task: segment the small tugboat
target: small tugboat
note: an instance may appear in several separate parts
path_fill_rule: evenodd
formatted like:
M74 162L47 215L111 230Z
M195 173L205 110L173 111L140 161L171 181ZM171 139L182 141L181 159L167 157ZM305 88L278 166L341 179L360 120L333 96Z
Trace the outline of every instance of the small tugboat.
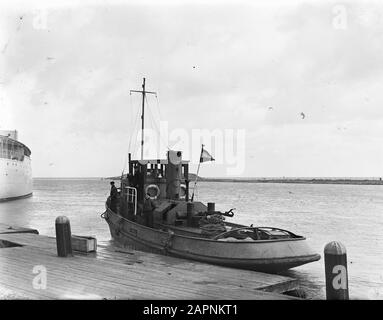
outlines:
M108 223L113 240L124 246L136 245L140 248L188 259L231 267L274 273L319 260L320 256L309 248L305 237L297 235L289 231L273 227L247 226L225 221L227 217L234 217L233 209L223 212L215 210L215 205L212 201L206 205L198 201L194 201L194 194L189 197L189 162L182 159L182 152L169 150L167 154L167 159L144 160L141 149L141 160L132 160L129 153L129 170L126 176L122 176L119 191L115 191L106 201L106 211L101 215ZM200 164L209 155L202 146ZM143 96L142 111L144 111L145 83L144 79L142 94ZM142 130L144 126L144 119L142 115ZM143 137L140 145L143 147Z

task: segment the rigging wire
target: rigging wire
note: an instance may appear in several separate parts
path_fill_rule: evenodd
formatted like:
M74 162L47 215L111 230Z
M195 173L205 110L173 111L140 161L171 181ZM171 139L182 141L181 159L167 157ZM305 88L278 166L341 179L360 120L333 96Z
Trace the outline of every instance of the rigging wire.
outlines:
M128 132L129 138L129 145L126 153L125 153L123 170L122 171L122 176L125 171L127 166L127 158L130 151L131 143L131 135L133 124L134 123L132 119L133 119L134 114L132 106L132 98L130 93L129 98L129 106L128 115L129 119L128 124L129 128Z
M130 152L131 142L132 138L131 133L133 131L132 126L133 128L134 122L132 120L134 114L133 109L132 99L132 95L130 93L129 98L130 101L129 106L129 117L130 115L129 122L130 120L129 127L129 136L130 134L129 141L128 152Z
M161 113L159 105L159 99L157 94L156 97L156 109L157 109L160 121L163 119Z
M199 195L199 190L197 185L195 185L192 190L194 195L194 199L198 199Z
M130 94L130 110L129 137L130 135L129 140L128 151L125 158L124 170L126 169L127 155L130 153L135 153L137 146L137 138L136 140L137 135L135 134L137 126L139 122L139 114L140 108L137 108L135 114L132 100L132 96ZM133 137L135 137L134 141L132 146L132 141ZM132 148L133 146L133 150L132 152Z
M160 136L160 129L159 131L157 124L156 126L156 121L155 121L153 112L152 111L150 107L149 109L149 104L147 98L145 97L146 98L147 108L149 116L149 119L152 126L155 131L156 129L156 131Z
M145 95L146 102L148 106L149 114L151 117L152 122L153 120L153 124L155 128L155 129L158 133L160 140L163 144L163 145L169 149L168 143L165 141L161 134L161 132L154 118L154 114L152 114L150 107L149 109L149 104L146 96ZM160 112L159 113L159 118L160 116L159 122L161 121L161 117ZM158 111L159 111L159 108L158 103L157 105ZM157 98L157 95L156 96ZM158 99L157 100L158 102Z
M126 169L127 165L127 159L129 152L135 153L138 147L137 145L138 141L137 140L139 129L140 108L138 107L134 118L134 110L132 100L132 96L130 92L129 121L129 130L128 134L130 135L129 140L128 150L125 156L123 168L122 173L124 173ZM167 143L164 141L159 129L154 118L154 114L149 106L149 104L146 94L145 97L147 107L146 109L149 114L149 119L153 129L157 131L158 135L166 147ZM161 114L159 108L158 97L156 93L156 98L157 104L156 104L160 121L161 119ZM134 138L133 145L132 142L133 137ZM131 150L133 146L133 151Z
M134 115L134 109L132 100L132 96L130 93L130 100L129 123L130 121L129 127L130 135L129 140L128 151L125 156L123 171L121 172L125 172L127 165L127 161L128 153L130 152L134 154L137 150L138 146L138 138L137 140L139 130L140 108L137 108L135 118ZM159 105L158 95L156 93L156 101L155 108L157 112L159 120L156 122L155 116L156 116L151 108L150 108L148 99L146 94L145 99L147 107L146 110L149 115L149 119L152 127L158 134L160 140L167 149L170 150L168 142L166 142L161 134L160 129L156 123L161 121L162 117ZM132 143L132 138L134 140Z
M171 150L172 147L177 144L177 141L170 145L169 142L168 140L168 142L164 142L164 144L168 150ZM159 101L158 96L156 96L157 100L156 98L157 105L156 103L157 107L157 108L159 115L160 119L162 119L161 111L159 110L161 110L159 106Z
M124 157L123 167L122 174L125 172L127 165L127 158L130 151L131 146L132 134L134 128L133 127L133 123L134 125L133 119L134 113L132 105L132 99L131 95L129 95L129 99L128 118L128 125L129 131L128 129L129 141L129 145Z
M162 118L161 110L159 104L159 99L157 94L156 96L156 106L158 113L160 121L164 118ZM163 142L165 147L169 150L170 150L169 143L169 141L165 141L163 137L161 135L162 141Z
M148 117L150 121L151 127L157 134L160 138L161 140L161 135L160 131L157 126L156 124L156 120L154 119L154 115L150 107L148 102L146 98L147 106L149 108L147 108L149 116L150 117ZM158 153L159 149L158 144L155 148Z
M131 135L131 138L134 139L133 145L133 149L132 153L135 154L139 146L137 145L138 143L137 139L139 128L139 127L140 109L138 107L133 130L133 131Z
M132 130L130 138L131 140L134 139L133 144L133 151L136 151L137 137L136 132L138 131L139 121L139 108L137 108L136 115L134 118L133 123Z

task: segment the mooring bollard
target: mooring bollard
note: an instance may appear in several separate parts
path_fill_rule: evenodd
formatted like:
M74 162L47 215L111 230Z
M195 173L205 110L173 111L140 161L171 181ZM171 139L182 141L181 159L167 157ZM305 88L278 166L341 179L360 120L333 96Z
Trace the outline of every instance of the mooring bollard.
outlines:
M324 251L325 270L326 280L326 300L348 300L349 298L348 280L347 263L347 258L346 249L344 245L336 241L332 241L325 246Z
M72 251L71 234L70 222L68 218L64 216L58 216L55 221L56 235L57 253L59 257L67 257L68 255L72 255Z

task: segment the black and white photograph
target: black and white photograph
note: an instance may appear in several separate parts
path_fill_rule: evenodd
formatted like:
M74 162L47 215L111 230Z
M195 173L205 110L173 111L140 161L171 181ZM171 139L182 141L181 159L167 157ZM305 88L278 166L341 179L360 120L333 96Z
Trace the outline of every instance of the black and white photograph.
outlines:
M383 3L378 1L244 0L160 0L10 1L0 2L0 300L87 300L140 301L134 311L145 318L218 315L235 316L241 313L241 301L288 300L295 305L308 300L383 300Z

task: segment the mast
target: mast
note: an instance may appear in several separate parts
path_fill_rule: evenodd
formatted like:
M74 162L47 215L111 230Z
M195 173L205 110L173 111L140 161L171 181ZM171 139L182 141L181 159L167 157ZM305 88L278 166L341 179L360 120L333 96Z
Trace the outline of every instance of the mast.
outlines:
M145 102L145 98L146 94L154 94L156 95L158 93L154 92L146 91L145 88L145 77L143 78L142 91L138 90L130 90L130 95L132 92L141 93L142 95L142 105L141 124L141 160L143 160L143 156L144 140L144 118Z
M145 78L143 78L142 91L142 113L141 118L142 122L141 131L141 160L143 160L143 156L144 138L144 111L145 93Z

